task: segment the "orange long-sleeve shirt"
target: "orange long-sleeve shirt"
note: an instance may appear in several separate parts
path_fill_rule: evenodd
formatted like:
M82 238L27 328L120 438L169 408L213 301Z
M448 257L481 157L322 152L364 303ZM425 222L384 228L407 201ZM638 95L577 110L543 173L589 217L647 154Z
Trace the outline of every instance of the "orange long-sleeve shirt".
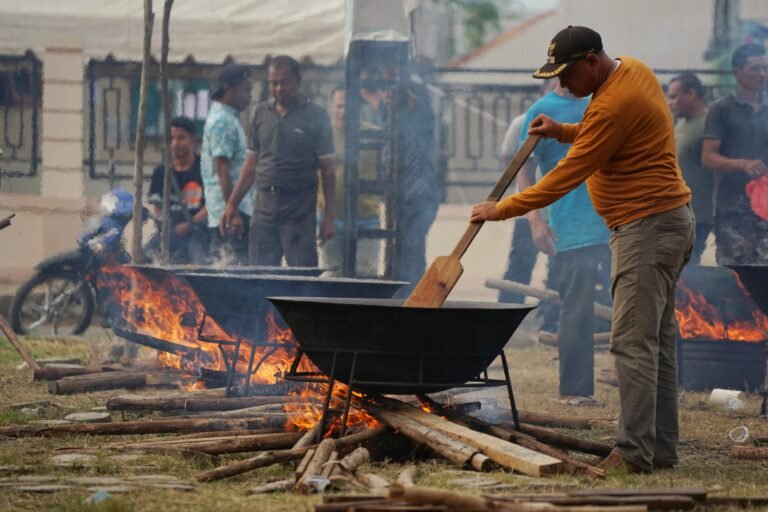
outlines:
M586 179L588 189L594 208L605 220L610 229L644 217L672 210L691 201L691 192L683 180L676 155L673 120L657 78L648 66L632 57L620 57L621 64L593 96L580 124L563 124L562 142L574 143L565 158L533 186L520 193L502 199L497 205L497 212L504 218L515 217L549 205L575 188Z

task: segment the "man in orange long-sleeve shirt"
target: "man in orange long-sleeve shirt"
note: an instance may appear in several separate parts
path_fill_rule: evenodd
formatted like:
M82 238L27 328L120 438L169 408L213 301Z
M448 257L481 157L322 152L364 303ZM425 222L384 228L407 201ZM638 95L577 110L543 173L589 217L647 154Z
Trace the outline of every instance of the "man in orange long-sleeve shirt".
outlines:
M674 303L675 287L680 274L691 255L695 222L689 204L692 195L682 178L675 150L674 127L661 86L649 66L631 57L612 59L605 54L599 34L587 27L568 27L557 34L549 46L547 63L534 74L534 78L559 77L562 86L578 97L593 96L580 124L561 124L542 114L532 122L529 132L573 144L565 158L539 182L522 192L495 202L478 203L472 210L472 222L512 218L551 204L586 180L592 204L611 230L613 317L611 351L616 360L621 406L617 446L601 466L610 469L622 466L631 471L648 471L677 464L678 425Z

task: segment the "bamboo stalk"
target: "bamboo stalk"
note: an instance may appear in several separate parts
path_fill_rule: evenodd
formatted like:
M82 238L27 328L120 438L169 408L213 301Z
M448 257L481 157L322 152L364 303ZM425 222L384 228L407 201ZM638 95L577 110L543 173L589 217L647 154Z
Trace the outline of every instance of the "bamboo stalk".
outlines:
M173 179L175 180L171 157L171 106L168 88L168 64L169 42L169 31L171 10L174 0L165 0L162 21L161 44L160 81L164 121L164 142L163 161L164 171L162 205L161 242L161 258L164 263L170 263L171 221L170 208L170 199ZM186 221L190 223L190 215L181 197L182 208L186 215Z

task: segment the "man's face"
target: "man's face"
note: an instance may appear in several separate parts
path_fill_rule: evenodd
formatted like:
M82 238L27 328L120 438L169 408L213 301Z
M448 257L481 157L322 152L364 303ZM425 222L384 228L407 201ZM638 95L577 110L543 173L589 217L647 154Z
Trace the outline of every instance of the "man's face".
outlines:
M344 90L336 90L333 95L331 104L332 114L332 120L335 127L339 129L344 127L345 98L346 95Z
M188 157L191 152L193 151L195 142L194 140L194 136L184 129L179 127L171 127L171 151L174 158L181 159Z
M253 84L249 78L241 82L237 85L231 88L230 105L240 111L244 110L251 104L251 95Z
M568 89L574 96L580 98L588 96L596 91L598 79L598 65L599 61L596 55L590 53L587 57L580 59L558 75L561 87Z
M281 67L277 68L270 66L268 72L268 80L271 94L279 104L289 104L295 101L298 97L299 85L299 81L292 73L290 69Z
M764 56L755 56L749 57L742 69L736 68L733 69L734 75L739 85L748 90L758 92L764 91L766 86L766 81L768 77L768 57Z
M693 89L686 91L683 89L682 82L678 80L671 82L668 87L667 98L669 107L675 117L687 117L694 99L695 93Z

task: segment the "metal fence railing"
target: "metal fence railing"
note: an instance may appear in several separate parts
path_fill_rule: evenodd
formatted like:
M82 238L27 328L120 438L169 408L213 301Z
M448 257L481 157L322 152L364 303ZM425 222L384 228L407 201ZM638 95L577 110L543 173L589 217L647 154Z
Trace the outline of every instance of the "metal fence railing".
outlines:
M512 119L525 111L539 96L539 82L530 78L531 70L513 69L451 69L434 69L425 83L432 98L437 120L435 136L438 167L443 186L443 197L450 201L460 201L481 193L496 182L501 168L499 149L505 132ZM132 176L140 70L140 63L106 60L91 60L86 69L86 167L91 179L117 181ZM196 120L201 133L220 65L186 62L168 66L173 115L186 115ZM333 86L344 79L343 67L303 65L303 92L323 106L327 106ZM161 136L163 123L158 83L152 80L150 87L145 155L146 174L162 160ZM716 99L732 89L730 73L710 70L694 70L705 82L709 99ZM266 64L252 66L254 81L253 99L254 104L268 97ZM665 84L674 76L686 70L665 69L657 71L660 81ZM252 113L252 107L240 116L247 130ZM156 64L151 76L158 77Z
M20 56L0 55L0 147L4 152L0 160L0 177L19 177L34 176L38 171L40 163L40 147L42 91L41 64L32 51Z

